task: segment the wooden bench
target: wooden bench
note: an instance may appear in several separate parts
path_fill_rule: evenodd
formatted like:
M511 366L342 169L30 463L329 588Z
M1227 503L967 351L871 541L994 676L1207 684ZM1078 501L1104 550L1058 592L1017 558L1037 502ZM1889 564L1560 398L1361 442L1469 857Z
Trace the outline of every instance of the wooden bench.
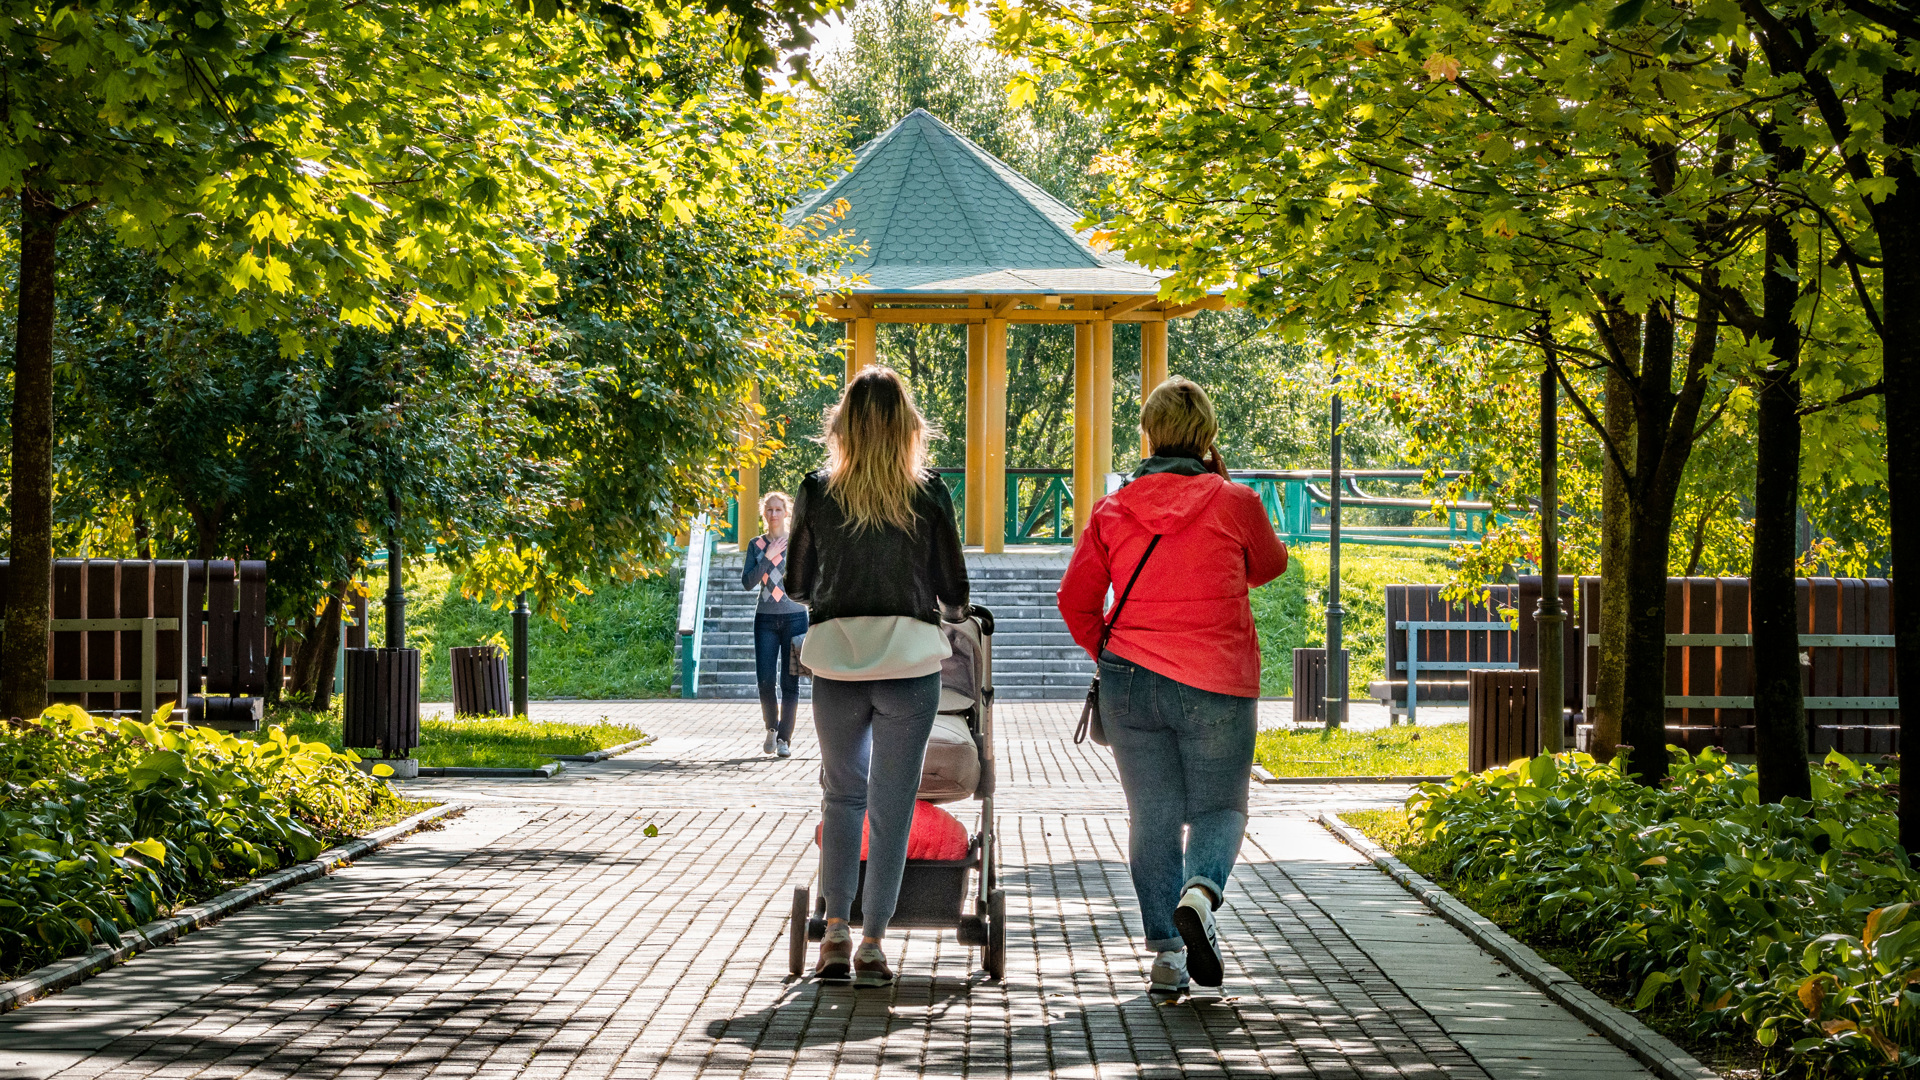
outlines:
M1443 600L1444 585L1386 585L1385 589L1386 643L1384 679L1369 684L1369 695L1388 707L1393 724L1402 714L1415 723L1420 702L1467 702L1470 669L1518 669L1513 630L1499 612L1514 601L1514 585L1490 585L1487 598L1475 604Z
M149 696L170 701L193 723L233 730L254 730L262 717L267 681L266 564L262 561L180 560L56 560L52 566L48 681L49 701L71 703L101 714L142 715ZM0 598L4 598L10 560L0 559ZM148 636L152 638L151 674L147 674Z
M1837 749L1846 754L1873 755L1897 753L1900 716L1894 657L1892 584L1884 579L1803 578L1797 581L1797 615L1803 659L1802 672L1811 754ZM1714 746L1741 755L1754 753L1753 685L1749 584L1745 578L1670 578L1667 585L1666 740L1693 752ZM1584 705L1591 705L1597 686L1598 617L1601 591L1599 578L1580 578ZM1585 747L1591 725L1581 724L1576 744Z

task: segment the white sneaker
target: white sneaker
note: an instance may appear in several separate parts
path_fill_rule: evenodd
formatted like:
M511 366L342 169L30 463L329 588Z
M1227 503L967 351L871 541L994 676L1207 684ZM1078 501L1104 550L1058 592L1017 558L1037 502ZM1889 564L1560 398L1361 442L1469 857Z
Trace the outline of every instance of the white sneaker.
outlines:
M777 740L776 745L776 753L779 758L789 758L791 754L790 744L785 740Z
M1176 994L1186 991L1189 986L1189 974L1187 968L1187 957L1184 949L1160 951L1156 956L1150 972L1150 993L1161 994Z
M1187 958L1192 981L1208 987L1219 987L1223 982L1223 968L1218 950L1212 897L1205 888L1195 886L1186 890L1174 914L1174 922L1187 946Z
M777 733L775 729L768 729L766 733L763 748L763 753L768 754L775 754L777 738Z

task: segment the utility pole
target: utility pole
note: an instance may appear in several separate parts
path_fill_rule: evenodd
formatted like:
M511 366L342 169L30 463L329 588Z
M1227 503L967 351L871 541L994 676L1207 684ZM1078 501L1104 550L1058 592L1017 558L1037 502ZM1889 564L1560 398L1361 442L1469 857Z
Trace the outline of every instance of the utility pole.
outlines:
M1546 364L1540 379L1540 565L1542 588L1536 611L1539 691L1538 710L1540 752L1555 755L1564 750L1563 708L1564 686L1564 612L1560 601L1559 584L1557 452L1557 357L1550 327L1543 328L1542 341Z
M1340 533L1342 449L1341 437L1342 409L1339 387L1340 377L1336 363L1332 376L1330 452L1329 549L1329 571L1326 616L1326 727L1329 731L1340 726L1346 717L1347 677L1342 637L1343 610L1340 604Z

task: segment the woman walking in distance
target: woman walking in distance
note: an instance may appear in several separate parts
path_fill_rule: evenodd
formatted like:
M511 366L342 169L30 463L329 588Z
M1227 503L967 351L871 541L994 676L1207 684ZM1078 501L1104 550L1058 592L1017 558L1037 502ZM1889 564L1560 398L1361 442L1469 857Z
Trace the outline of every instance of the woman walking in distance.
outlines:
M1130 818L1130 867L1152 963L1150 990L1178 994L1191 983L1219 987L1223 974L1213 912L1221 905L1245 830L1260 678L1260 654L1247 593L1285 571L1287 554L1252 490L1230 482L1216 444L1218 426L1211 403L1199 386L1177 376L1156 388L1143 406L1141 425L1152 452L1121 490L1097 502L1058 591L1058 605L1077 643L1095 654L1107 625L1102 606L1110 585L1117 592L1142 569L1098 659L1100 713L1128 803Z
M810 625L801 656L813 675L813 716L822 754L823 812L821 875L828 924L815 970L816 977L885 987L894 980L881 946L898 898L924 755L939 701L941 661L951 653L940 620L963 618L968 598L967 573L947 488L926 466L926 445L932 434L901 377L886 367L869 367L853 378L826 420L827 467L806 477L798 490L786 578L789 593L810 608ZM855 950L847 922L860 873L864 817L870 835L862 905L863 939Z
M741 585L760 590L753 625L758 690L766 732L763 752L789 758L790 744L797 716L799 677L792 669L791 644L805 635L808 623L807 609L786 593L785 580L792 500L783 492L773 491L760 498L759 511L768 531L747 543ZM780 679L776 698L776 673Z

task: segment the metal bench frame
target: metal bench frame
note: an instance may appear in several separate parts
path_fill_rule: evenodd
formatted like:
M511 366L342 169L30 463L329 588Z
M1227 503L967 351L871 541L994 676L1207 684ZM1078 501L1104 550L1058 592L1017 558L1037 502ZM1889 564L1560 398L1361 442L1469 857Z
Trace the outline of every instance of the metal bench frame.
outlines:
M1465 661L1431 661L1423 664L1419 658L1418 633L1423 630L1468 631L1475 630L1513 630L1507 622L1397 621L1394 628L1407 632L1408 659L1395 665L1398 670L1404 670L1407 675L1407 702L1406 713L1409 724L1417 723L1418 692L1417 681L1419 671L1423 668L1436 671L1457 671L1507 669L1519 669L1519 662ZM1391 696L1388 710L1392 713Z

